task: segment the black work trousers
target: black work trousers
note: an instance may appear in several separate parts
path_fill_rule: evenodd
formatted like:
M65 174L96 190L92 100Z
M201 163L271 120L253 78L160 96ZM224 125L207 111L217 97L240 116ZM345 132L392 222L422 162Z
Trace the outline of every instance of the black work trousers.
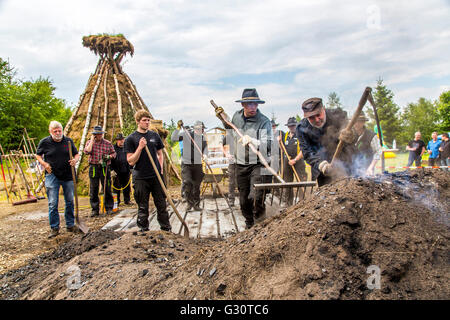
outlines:
M254 219L260 217L265 214L265 194L264 190L257 190L252 186L255 184L266 183L270 183L272 179L272 175L262 175L262 171L266 168L261 164L243 165L236 164L236 177L238 186L241 210L248 227L254 225Z
M90 164L89 170L90 186L90 204L93 212L99 213L99 205L100 207L99 195L98 197L100 182L102 186L104 191L104 207L107 211L112 210L114 205L113 200L111 189L111 185L110 170L109 166L104 169L101 164L96 165ZM105 172L106 174L106 187L105 184Z
M201 164L186 164L182 163L181 168L181 172L184 183L184 190L185 198L191 206L198 206L200 203L200 186L204 176L203 170Z
M293 168L295 169L299 177L302 182L307 180L306 168L304 160L300 158L293 167L289 164L289 160L285 156L283 164L283 179L287 182L293 182L296 178L294 173ZM284 191L284 200L288 205L292 205L293 201L294 188L286 188ZM303 196L303 189L299 189L299 197L302 198Z
M130 179L130 173L124 172L126 173L118 173L116 177L113 180L113 190L117 195L117 200L119 205L120 203L120 196L121 192L123 193L124 201L125 203L129 203L130 199L130 194L131 186L130 188L131 183L129 183Z
M152 195L157 212L157 220L160 224L161 230L170 231L171 227L167 210L167 206L164 192L156 176L155 178L143 179L137 179L133 181L134 195L135 200L138 206L137 226L142 229L148 229L149 225L149 199L151 193Z

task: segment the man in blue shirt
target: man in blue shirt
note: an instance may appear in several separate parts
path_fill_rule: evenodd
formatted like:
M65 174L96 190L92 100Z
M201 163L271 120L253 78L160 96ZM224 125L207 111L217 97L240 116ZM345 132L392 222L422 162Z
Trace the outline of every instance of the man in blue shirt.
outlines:
M439 164L437 164L437 160L439 153L439 148L441 144L441 141L437 139L437 132L433 132L432 135L432 140L429 141L427 145L427 152L430 154L428 162L430 166L435 166Z

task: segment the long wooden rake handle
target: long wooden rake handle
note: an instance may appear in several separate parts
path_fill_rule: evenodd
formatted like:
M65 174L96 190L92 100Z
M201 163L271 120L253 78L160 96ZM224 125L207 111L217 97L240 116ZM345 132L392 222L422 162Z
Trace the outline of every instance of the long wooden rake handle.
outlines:
M282 149L288 160L289 161L291 160L290 156L289 156L285 147L283 143L281 142L283 141L279 141L279 143ZM297 172L294 166L292 165L290 165L293 171L298 182L300 182L301 181Z
M270 167L265 159L262 154L258 151L254 145L250 142L249 145L250 149L258 156L262 164L278 179L281 183L285 183L285 181ZM236 131L240 138L243 138L243 136L236 126L230 121L221 115L220 115L223 121L232 128ZM210 102L215 109L219 108L218 107L213 100L210 100Z
M183 218L182 218L173 202L171 197L163 182L159 172L147 146L145 144L145 149L146 151L153 168L157 176L159 182L169 202L180 221L184 227L184 236L188 238L189 238L189 231L188 227Z

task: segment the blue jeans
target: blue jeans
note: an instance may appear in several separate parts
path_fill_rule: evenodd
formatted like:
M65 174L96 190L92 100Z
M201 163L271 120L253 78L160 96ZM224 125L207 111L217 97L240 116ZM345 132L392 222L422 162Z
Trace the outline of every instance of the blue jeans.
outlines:
M448 159L441 159L441 166L450 166L450 158L446 158ZM443 169L449 171L450 169L450 168L445 168Z
M64 195L65 203L65 207L64 216L65 214L66 227L70 227L74 226L74 186L73 181L61 181L52 174L47 174L45 180L45 186L47 190L48 201L49 209L49 217L50 227L53 229L59 229L60 221L58 210L59 194L60 187L62 186Z

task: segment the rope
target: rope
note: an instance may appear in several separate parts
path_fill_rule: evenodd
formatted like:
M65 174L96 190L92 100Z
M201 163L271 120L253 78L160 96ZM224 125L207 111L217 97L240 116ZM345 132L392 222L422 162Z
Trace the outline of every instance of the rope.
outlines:
M120 191L121 191L127 188L129 185L132 179L132 177L130 174L130 178L126 186L122 188L117 188L115 187L113 182L112 181L112 185L111 183L113 189Z

